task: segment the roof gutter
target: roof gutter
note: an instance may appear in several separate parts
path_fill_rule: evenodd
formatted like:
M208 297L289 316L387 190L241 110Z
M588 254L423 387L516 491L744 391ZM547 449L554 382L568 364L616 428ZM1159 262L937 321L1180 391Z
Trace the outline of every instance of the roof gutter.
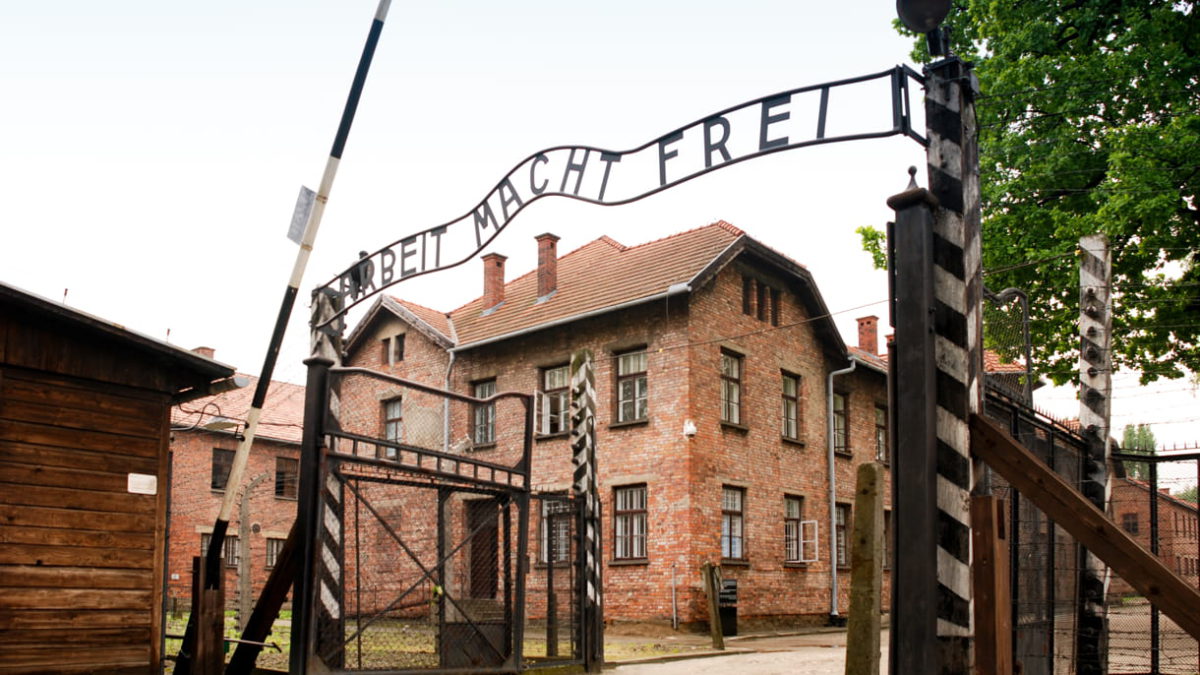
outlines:
M231 377L212 382L205 386L195 387L179 392L172 397L171 401L172 405L176 405L197 399L222 393L245 387L249 384L249 378L243 375L236 375Z
M692 288L689 283L678 283L670 286L664 291L656 294L570 316L473 342L468 344L452 347L446 350L452 354L522 336L539 331L648 303L669 298L682 293L690 292Z

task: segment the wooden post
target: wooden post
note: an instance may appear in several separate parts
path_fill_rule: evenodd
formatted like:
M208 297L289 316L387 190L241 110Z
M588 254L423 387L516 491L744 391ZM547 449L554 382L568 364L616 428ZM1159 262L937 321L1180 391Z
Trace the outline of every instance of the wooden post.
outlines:
M703 584L707 602L711 638L713 649L725 650L718 605L720 586L720 567L707 562L701 568Z
M199 675L220 675L224 669L224 603L223 564L218 571L218 577L210 580L206 578L208 570L203 557L197 555L193 560L193 601L192 612L195 617L196 628L193 659L193 672Z
M880 615L882 588L883 508L882 486L883 482L883 466L878 463L866 463L858 466L852 548L851 591L845 669L845 675L878 675L880 668Z
M971 515L973 558L973 590L975 625L976 675L1012 675L1012 633L1009 552L1007 533L1004 527L1006 502L991 495L982 495L971 498Z

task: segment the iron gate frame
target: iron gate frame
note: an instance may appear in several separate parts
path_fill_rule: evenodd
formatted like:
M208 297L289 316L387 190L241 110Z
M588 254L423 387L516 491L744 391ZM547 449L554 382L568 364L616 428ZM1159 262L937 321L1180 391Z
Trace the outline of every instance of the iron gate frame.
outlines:
M448 493L467 492L495 497L505 508L517 506L516 556L511 549L511 517L504 519L506 571L512 578L513 593L506 593L505 634L508 650L501 665L463 668L440 666L435 669L397 669L371 672L406 673L520 673L522 668L528 543L531 465L534 416L533 396L518 392L501 392L482 400L365 368L334 366L331 359L309 358L309 387L315 387L306 403L305 443L302 447L301 482L309 488L302 489L296 524L306 533L296 587L294 619L297 632L307 638L292 647L292 672L307 672L314 658L333 656L333 663L322 663L326 672L351 673L360 671L343 667L344 645L358 635L345 639L344 532L329 533L328 514L343 504L349 482L364 481L437 490L440 507ZM511 466L471 457L343 431L335 416L337 384L348 375L358 375L470 405L514 399L524 408L520 458ZM469 538L446 555L442 528L443 510L438 508L439 541L437 562L427 570L394 531L388 533L424 572L416 585L436 575L444 582L444 564ZM361 445L396 449L395 459L384 459L356 454ZM330 624L343 641L334 651L320 643L321 627ZM438 635L444 631L446 594L443 589L438 612ZM347 472L347 466L393 473L383 475ZM334 575L327 575L322 554L334 556ZM335 590L318 586L337 575ZM339 605L329 608L327 597L334 597ZM344 513L339 512L335 519L344 526ZM478 634L480 629L467 619Z

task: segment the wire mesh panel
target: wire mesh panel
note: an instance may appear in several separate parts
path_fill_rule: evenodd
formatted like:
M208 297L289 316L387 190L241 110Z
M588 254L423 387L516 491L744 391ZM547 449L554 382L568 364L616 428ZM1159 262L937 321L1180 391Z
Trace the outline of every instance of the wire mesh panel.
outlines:
M526 549L528 516L529 396L488 391L483 398L456 395L361 369L335 369L338 400L377 401L374 415L362 413L362 404L345 410L327 430L327 454L318 548L318 609L314 653L333 671L513 672L521 660L522 584L518 563Z
M1198 531L1196 503L1197 463L1195 459L1180 461L1167 456L1149 456L1145 461L1127 460L1117 461L1112 483L1110 513L1117 525L1170 569L1193 586L1198 585L1197 569L1200 564L1200 535ZM1200 649L1195 641L1166 616L1161 614L1125 580L1114 573L1108 591L1110 638L1110 673L1200 673Z
M1049 675L1075 672L1075 637L1079 592L1080 548L1074 539L997 476L994 485L994 494L1008 501L1008 522L1015 660L1021 663L1025 675ZM1082 440L1067 429L1036 413L1007 395L1007 388L993 388L988 393L986 412L989 417L1005 426L1013 436L1069 483L1076 486L1080 485Z
M531 662L578 662L582 661L577 632L581 621L578 588L577 535L582 502L566 494L534 495L531 512L534 516L530 531L533 544L530 551L533 562L527 585L527 604L524 655Z

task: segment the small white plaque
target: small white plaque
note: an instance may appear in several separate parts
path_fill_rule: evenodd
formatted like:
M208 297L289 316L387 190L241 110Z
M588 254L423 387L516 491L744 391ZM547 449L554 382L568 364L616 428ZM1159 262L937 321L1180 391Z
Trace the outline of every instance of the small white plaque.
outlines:
M297 244L301 244L304 232L311 214L316 194L309 188L301 186L287 236L292 241Z
M154 475L135 473L128 474L127 491L134 494L157 495L157 476Z

